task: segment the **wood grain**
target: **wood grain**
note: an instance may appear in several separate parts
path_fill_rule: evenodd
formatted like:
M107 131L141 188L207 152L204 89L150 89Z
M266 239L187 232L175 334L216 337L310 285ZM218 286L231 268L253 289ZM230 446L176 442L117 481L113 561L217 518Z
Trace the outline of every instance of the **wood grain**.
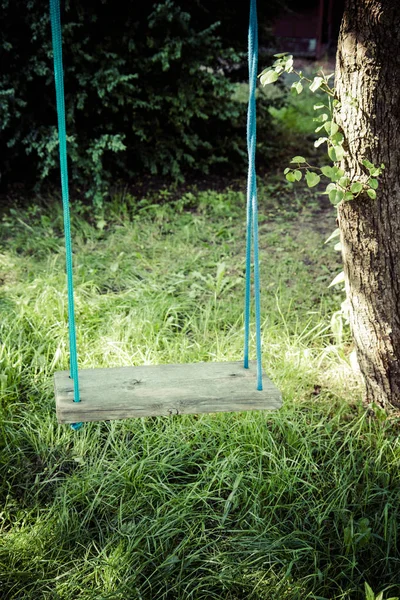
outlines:
M256 390L256 362L251 361L248 369L243 369L243 362L174 364L110 368L88 369L79 371L80 402L73 402L73 384L68 371L56 372L54 378L57 418L59 423L68 423L133 418L138 417L168 415L279 409L282 404L281 394L263 371L263 391Z

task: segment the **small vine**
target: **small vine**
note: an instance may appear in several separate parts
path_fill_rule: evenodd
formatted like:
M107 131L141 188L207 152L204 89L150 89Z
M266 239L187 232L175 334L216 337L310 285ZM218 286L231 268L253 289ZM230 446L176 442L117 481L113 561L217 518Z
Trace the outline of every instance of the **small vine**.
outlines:
M313 120L318 124L314 132L323 134L314 142L315 148L327 143L327 153L331 163L320 167L312 165L302 156L296 156L289 162L295 166L285 168L284 175L289 182L295 183L304 178L309 188L317 186L323 177L328 181L325 191L333 205L337 206L342 202L351 201L365 193L372 199L376 199L376 190L379 184L377 179L385 168L384 164L377 166L367 160L362 160L363 172L363 177L350 179L340 167L340 162L346 157L346 151L344 147L344 134L334 117L334 110L340 108L340 102L336 97L334 88L329 85L334 73L326 75L322 68L313 79L306 77L303 72L294 70L294 57L287 53L274 54L275 61L272 66L265 69L259 76L261 85L265 86L276 82L283 73L293 73L298 76L298 81L293 82L291 87L292 93L299 95L307 85L314 94L318 89L326 94L327 102L314 104L314 109L319 115ZM329 285L335 285L344 281L344 273L339 273ZM340 235L340 230L336 229L327 240L327 242ZM350 103L354 106L358 106L357 98L351 98ZM340 250L340 243L334 247Z
M313 79L309 79L300 71L295 71L293 56L287 53L273 55L276 59L272 66L265 69L259 76L261 85L265 86L276 82L283 73L293 73L298 76L298 81L294 82L291 87L294 94L301 94L306 83L311 92L322 91L327 95L327 102L315 104L314 109L319 115L313 120L318 123L315 132L323 134L314 143L315 147L327 143L327 152L332 164L319 167L311 165L303 156L294 156L290 162L296 166L283 170L288 182L296 182L301 180L304 175L308 187L312 188L319 184L322 177L329 180L325 191L333 205L337 206L340 202L352 200L365 193L372 199L376 199L376 190L378 186L378 178L384 169L384 165L376 166L367 160L363 160L364 178L351 180L339 166L346 154L344 146L344 135L334 118L334 110L340 107L340 102L335 96L335 91L330 85L330 81L334 74L325 75L322 68ZM358 100L352 99L352 104L356 105Z
M334 117L335 109L340 109L340 103L330 82L335 73L326 75L322 69L311 79L304 75L302 71L295 71L293 56L287 53L274 54L275 61L272 66L265 69L259 76L261 85L264 86L275 83L283 73L294 73L299 79L290 85L292 93L299 95L307 85L314 94L318 89L325 93L326 101L315 104L314 109L318 116L313 119L317 124L315 131L321 135L314 143L315 147L327 144L327 154L331 162L320 167L310 164L304 156L294 156L289 163L294 166L285 168L284 173L287 180L292 183L299 182L304 178L309 188L317 186L323 178L327 184L324 193L328 195L330 201L336 208L340 203L354 200L363 194L367 194L372 200L376 200L376 191L378 187L378 179L385 167L382 163L379 167L367 160L362 160L362 176L350 179L340 165L346 155L344 134ZM342 303L340 310L333 314L331 324L332 330L338 340L342 339L343 319L348 323L347 300ZM329 287L339 284L344 282L344 275L342 271L334 278ZM340 231L338 227L327 239L326 243L340 235ZM358 103L357 98L350 98L350 105L357 107ZM341 250L340 242L335 245L335 250Z

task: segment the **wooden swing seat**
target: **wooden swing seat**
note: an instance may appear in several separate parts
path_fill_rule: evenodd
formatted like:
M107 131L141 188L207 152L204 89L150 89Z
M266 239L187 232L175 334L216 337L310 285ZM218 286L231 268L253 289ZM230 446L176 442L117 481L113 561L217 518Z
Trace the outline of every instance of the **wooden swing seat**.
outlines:
M224 412L236 412L254 410L275 410L280 408L282 404L281 394L263 371L263 391L256 390L256 362L251 360L248 370L244 368L242 362L171 364L89 369L79 371L80 402L74 402L73 382L69 376L69 371L56 372L54 378L57 418L59 423L69 423L123 419L137 417Z

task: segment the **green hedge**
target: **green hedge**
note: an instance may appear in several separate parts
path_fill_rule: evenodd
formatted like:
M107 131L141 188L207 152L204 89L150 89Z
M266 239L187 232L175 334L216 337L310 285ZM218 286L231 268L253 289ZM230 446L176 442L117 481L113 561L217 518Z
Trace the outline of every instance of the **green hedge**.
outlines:
M164 0L158 2L77 0L63 3L62 10L67 127L71 183L98 205L103 201L113 183L147 173L181 179L188 172L207 172L218 163L244 168L246 105L233 100L234 85L223 70L243 59L234 50L223 47L211 10L208 18L194 20L176 1ZM17 181L39 188L42 184L58 178L58 152L50 27L47 1L1 0L2 16L0 39L2 70L0 77L0 151L2 156L1 175L3 185ZM265 99L260 120L260 140L271 126Z

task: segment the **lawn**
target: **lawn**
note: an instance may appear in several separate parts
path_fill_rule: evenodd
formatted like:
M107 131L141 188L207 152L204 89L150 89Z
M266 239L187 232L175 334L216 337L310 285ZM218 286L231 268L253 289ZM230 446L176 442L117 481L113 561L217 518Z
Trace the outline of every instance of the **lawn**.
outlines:
M77 432L56 423L52 379L54 371L68 368L64 251L59 198L41 199L29 207L5 210L0 227L1 393L0 444L0 597L5 600L20 599L323 600L364 600L366 582L386 599L400 593L399 517L400 417L363 406L361 385L350 361L352 347L347 328L338 314L344 291L328 285L342 267L333 243L324 243L336 225L334 211L316 191L293 187L278 175L259 182L263 365L269 376L282 392L285 406L278 412L252 412L154 418L86 424ZM240 189L173 191L165 189L141 195L119 193L101 216L91 214L80 204L73 204L73 227L78 348L80 367L235 360L243 358L245 195Z

